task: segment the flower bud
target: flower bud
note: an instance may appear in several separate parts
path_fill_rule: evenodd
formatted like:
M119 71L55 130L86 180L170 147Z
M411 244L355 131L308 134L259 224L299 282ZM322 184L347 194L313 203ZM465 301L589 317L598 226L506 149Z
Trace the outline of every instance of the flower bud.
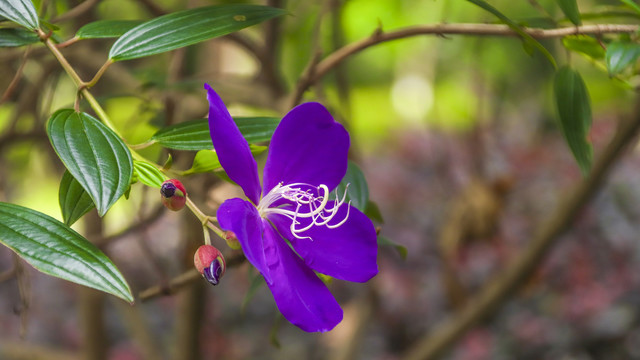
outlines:
M196 268L208 282L214 285L218 284L226 269L226 264L224 258L218 249L210 245L202 245L196 250L194 257L194 264Z
M162 203L168 208L173 211L177 211L183 208L185 204L186 200L187 193L184 187L180 181L175 179L171 179L163 182L160 190Z
M241 249L241 246L235 234L231 231L225 231L224 233L224 237L223 237L227 244L231 249L237 250Z

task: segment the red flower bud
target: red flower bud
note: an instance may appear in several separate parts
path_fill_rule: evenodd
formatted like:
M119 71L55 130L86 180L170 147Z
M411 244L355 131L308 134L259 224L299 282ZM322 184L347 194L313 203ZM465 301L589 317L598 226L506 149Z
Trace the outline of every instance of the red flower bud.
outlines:
M175 179L171 179L163 182L160 190L162 203L168 208L173 211L177 211L183 208L185 204L186 200L187 193L184 187L180 181Z
M194 264L196 268L204 277L207 281L214 285L218 284L226 269L226 264L224 258L218 249L210 245L202 245L196 250L194 257Z

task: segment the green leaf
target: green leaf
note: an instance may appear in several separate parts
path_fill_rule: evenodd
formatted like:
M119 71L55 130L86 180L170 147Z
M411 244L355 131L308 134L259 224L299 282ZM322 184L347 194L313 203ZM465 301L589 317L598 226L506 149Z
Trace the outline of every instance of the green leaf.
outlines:
M398 253L403 259L404 260L406 260L408 253L406 247L398 244L389 239L384 236L380 235L378 235L377 240L378 244L382 246L390 246L395 248Z
M255 144L261 142L270 141L272 136L280 121L280 118L268 117L235 117L234 120L244 138L251 144Z
M249 288L246 293L241 305L241 312L244 313L246 309L246 307L253 298L257 292L260 287L265 284L264 278L260 273L256 272L255 273L251 272L249 275L251 279L250 278L250 283Z
M635 63L640 55L640 44L624 41L611 42L607 47L605 60L610 77L620 73L629 66Z
M80 39L107 38L115 38L121 36L133 28L145 22L141 20L101 20L86 24L77 31L76 37Z
M185 171L184 175L207 172L215 170L221 167L217 154L214 150L201 150L196 153L192 166L189 170Z
M36 30L39 26L38 16L33 4L30 0L0 0L0 16L19 24L31 30Z
M582 24L581 17L576 0L556 0L559 6L565 15L573 24L578 26Z
M270 338L270 344L277 349L281 349L281 344L279 340L278 331L280 327L282 322L283 316L280 312L277 312L275 318L274 323L270 331L269 340Z
M341 182L336 189L337 195L335 193L334 196L342 197L346 189L347 192L346 201L351 201L351 205L364 212L369 201L369 192L367 183L363 173L355 163L349 161L347 171ZM346 188L348 183L348 189Z
M158 143L167 148L179 150L194 150L213 149L213 146L209 131L208 122L205 118L184 122L161 129L152 136L150 141Z
M584 54L594 59L602 59L605 55L605 51L601 44L594 38L590 36L582 35L577 35L573 36L567 36L562 39L564 45L567 49Z
M489 12L495 16L502 22L508 26L522 38L525 43L525 48L532 47L540 51L549 61L556 69L557 65L555 60L549 51L539 42L520 28L515 22L507 17L494 7L485 1L483 0L466 0L480 7Z
M0 47L17 47L31 44L39 42L39 38L34 32L30 31L20 28L2 28L0 31Z
M169 51L207 40L216 37L228 34L284 14L285 10L265 6L238 4L203 7L181 11L165 15L146 22L130 30L117 40L110 50L109 58L115 61L133 59Z
M223 170L218 171L214 172L215 175L221 179L227 182L237 186L237 183L230 179L226 172Z
M214 150L201 150L197 152L193 162L192 167L184 172L183 175L188 175L198 173L203 173L213 171L221 168L222 167L219 161L217 154ZM251 152L254 156L258 155L266 150L268 148L265 146L260 146L251 144L250 147Z
M70 109L63 109L54 113L49 120L47 126L47 133L54 149L71 174L91 197L101 217L120 198L127 189L131 181L133 165L131 155L127 147L123 142L114 132L94 118L85 113L78 113Z
M156 142L165 147L178 150L196 150L214 149L210 135L208 121L207 119L199 119L180 123L160 130L153 135L150 141ZM270 140L280 120L279 118L267 117L238 117L234 119L240 131L247 141L251 144Z
M31 209L12 204L0 202L0 243L8 247L36 269L46 274L103 291L121 298L129 302L134 301L128 284L111 260L94 245L72 229L64 224L46 215Z
M67 171L65 171L60 184L59 191L59 202L63 218L66 225L70 226L88 212L95 207L94 203L89 195L75 178Z
M556 73L554 81L554 91L556 103L560 119L561 129L574 156L584 176L589 173L592 163L593 151L592 146L587 138L591 126L592 118L590 103L590 98L586 86L579 73L568 66L563 66Z
M365 208L364 213L368 217L372 220L382 224L384 221L382 214L377 204L378 203L372 202L374 201L369 200Z
M636 13L640 14L640 6L637 4L632 0L621 0L621 2L625 4L635 11Z
M140 161L134 160L133 165L136 178L142 183L148 186L157 188L161 188L163 182L168 179L159 169L152 164L144 161Z
M173 159L171 155L172 154L168 154L168 155L167 159L163 165L163 169L165 170L169 170L172 168L173 164Z

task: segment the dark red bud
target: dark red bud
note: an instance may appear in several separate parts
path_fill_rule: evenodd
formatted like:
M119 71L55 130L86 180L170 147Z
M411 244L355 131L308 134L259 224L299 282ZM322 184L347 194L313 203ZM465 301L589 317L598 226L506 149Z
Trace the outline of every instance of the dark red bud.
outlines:
M177 211L183 208L186 202L186 197L187 193L184 187L180 181L175 179L171 179L163 182L160 190L162 203L168 208L173 211Z
M194 257L194 264L196 268L203 276L207 281L214 285L217 285L224 274L226 269L226 264L224 258L218 249L210 245L202 245L196 250Z

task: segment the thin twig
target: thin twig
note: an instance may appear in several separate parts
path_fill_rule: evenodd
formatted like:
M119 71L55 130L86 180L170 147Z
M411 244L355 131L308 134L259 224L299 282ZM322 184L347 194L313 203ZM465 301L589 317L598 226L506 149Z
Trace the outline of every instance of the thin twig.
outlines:
M149 321L145 318L143 308L139 306L132 306L121 301L113 301L119 313L121 320L127 328L130 337L137 346L142 356L141 359L163 359L162 354L167 347L160 347L160 344L150 326Z
M54 23L61 22L66 20L75 18L90 10L98 3L98 0L86 0L77 6L61 15L49 21L50 23Z
M10 131L0 137L0 151L1 153L4 149L13 144L25 141L39 141L48 140L47 134L39 129L34 131L26 133L21 133Z
M280 71L280 64L281 48L280 44L282 38L281 34L283 19L279 17L269 21L265 24L264 39L264 57L262 63L262 70L260 74L265 84L270 88L275 99L285 94L285 89L283 77ZM283 7L283 0L268 0L267 5L272 7L279 8Z
M145 301L160 296L166 296L174 294L183 287L197 280L202 280L202 276L195 269L191 269L170 280L168 284L154 286L140 292L139 297L140 301ZM225 262L227 268L235 267L243 263L245 259L244 255L240 252L237 252L232 256L227 257Z
M595 195L614 164L621 158L625 149L636 137L640 129L640 94L636 99L636 108L632 119L624 122L619 126L617 133L594 166L589 176L576 186L574 191L559 204L555 211L542 225L537 227L539 230L528 243L528 247L522 251L496 279L492 281L460 312L453 318L436 327L432 332L424 335L407 353L405 360L434 359L447 349L470 328L484 318L490 315L519 287L525 283L538 266L544 256L560 235L567 230L580 211Z
M129 227L115 234L105 237L101 239L96 242L96 246L103 247L111 242L119 240L127 236L144 230L161 218L161 217L165 212L166 208L163 206L157 206L155 210L147 217L138 221Z
M259 44L249 37L242 34L235 32L224 36L223 38L231 41L242 47L246 50L254 55L257 59L261 63L265 62L265 52Z
M109 346L105 319L105 294L97 290L86 287L78 287L78 320L82 336L82 342L81 351L84 359L93 360L106 360ZM104 225L103 221L99 216L97 212L93 211L88 213L85 218L86 232L86 238L92 242L103 237Z
M557 25L557 23L554 19L552 15L536 0L529 0L529 3L543 16L551 21L553 21L554 25Z
M22 342L4 341L4 340L0 342L0 358L5 359L9 359L52 360L80 360L84 359L74 351L46 346L39 345L32 341L28 342Z
M302 99L302 96L307 89L317 81L311 80L315 78L319 79L320 78L315 76L317 69L319 63L322 56L321 52L318 51L313 55L304 71L303 71L298 82L289 108L292 108L299 104Z
M21 258L15 253L13 253L15 275L17 280L18 290L20 298L20 320L21 318L20 337L23 338L26 336L28 326L30 302L31 286L29 274L25 270Z
M81 40L81 39L76 36L73 37L63 42L56 44L56 47L59 49L65 48L72 45Z
M168 12L167 11L159 6L155 1L151 0L138 0L138 2L142 4L153 16L158 17L166 14Z
M202 225L207 227L217 234L220 238L225 239L225 232L221 229L213 224L210 220L215 219L207 215L202 212L195 204L191 199L191 198L187 196L186 203L187 206L191 211L198 219L202 224Z
M30 53L31 47L29 46L25 50L22 61L12 80L0 99L0 105L6 101L11 95L15 89L23 73L24 67L28 59Z
M346 2L339 0L331 0L330 2L331 12L331 40L332 52L340 48L345 44L343 24L343 9ZM350 112L350 103L349 78L347 68L339 64L335 69L335 82L339 100L342 109L345 109L347 114ZM342 121L343 125L348 127L348 123Z
M15 269L13 268L10 269L5 271L1 273L0 274L0 283L4 282L9 280L15 276Z
M386 33L378 29L369 37L349 44L332 53L317 64L310 76L301 78L290 102L294 105L298 104L302 98L302 93L324 76L332 69L351 56L367 48L383 42L423 35L461 35L484 36L505 36L514 37L519 36L506 25L467 23L459 24L439 24L415 26ZM597 24L593 25L576 26L551 29L529 28L524 27L522 30L536 39L555 38L571 35L597 35L617 33L633 33L639 30L640 25L622 24Z
M83 84L80 88L80 90L86 88L90 88L94 86L100 79L109 67L111 65L115 62L109 58L101 67L98 71L90 81Z

